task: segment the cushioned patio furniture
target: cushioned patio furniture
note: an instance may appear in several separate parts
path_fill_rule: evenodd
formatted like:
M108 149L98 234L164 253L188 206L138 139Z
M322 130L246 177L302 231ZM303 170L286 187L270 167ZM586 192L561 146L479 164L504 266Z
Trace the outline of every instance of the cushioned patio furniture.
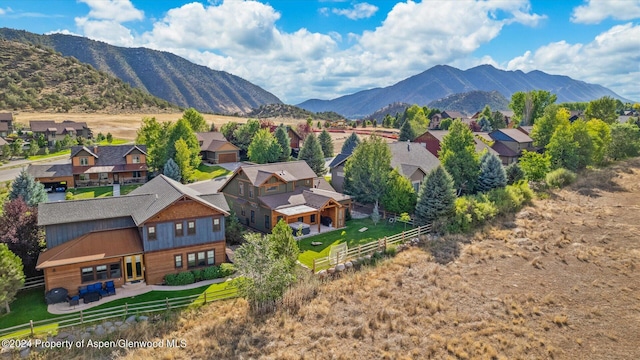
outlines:
M108 281L106 282L105 283L105 289L107 293L107 295L115 295L116 293L115 286L113 281Z
M75 306L79 305L79 299L80 299L79 295L75 295L77 296L68 297L68 300L69 306Z
M88 292L88 287L86 286L82 286L78 288L79 296L80 298L84 298L84 297Z
M86 294L85 295L83 300L85 304L93 302L98 301L100 300L100 296L99 292L89 292Z

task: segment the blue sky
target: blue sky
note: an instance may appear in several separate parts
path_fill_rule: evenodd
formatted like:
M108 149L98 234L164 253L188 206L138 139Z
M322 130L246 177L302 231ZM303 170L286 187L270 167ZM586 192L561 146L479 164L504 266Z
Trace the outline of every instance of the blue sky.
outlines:
M119 46L135 47L142 46L172 52L199 64L240 76L270 91L288 103L294 104L310 98L328 99L373 87L387 86L439 64L445 64L465 69L482 64L489 64L505 70L540 70L606 86L623 96L638 101L640 97L640 0L443 0L421 1L298 0L245 1L235 0L190 1L94 0L0 0L0 22L2 26L40 33L59 32L84 36Z

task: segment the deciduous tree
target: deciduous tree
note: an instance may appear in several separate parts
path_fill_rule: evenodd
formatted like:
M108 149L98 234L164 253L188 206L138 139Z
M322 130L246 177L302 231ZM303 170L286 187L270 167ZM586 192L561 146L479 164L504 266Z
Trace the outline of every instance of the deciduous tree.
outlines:
M415 223L420 226L429 224L443 217L447 217L453 214L456 196L453 179L442 166L438 166L426 176L419 190L417 203L415 211Z
M414 211L416 204L417 196L411 181L403 176L395 169L390 172L385 192L381 199L381 202L385 210L396 214L407 213L411 213Z
M615 123L611 125L611 134L612 140L608 152L609 157L615 160L623 159L636 156L640 153L640 129L634 124L625 123L621 124Z
M188 108L183 114L182 119L185 119L189 124L191 128L194 132L205 132L209 129L204 118L198 111L192 108Z
M509 106L514 112L514 120L521 125L526 125L533 124L543 113L545 108L549 105L553 104L557 99L557 95L545 90L534 90L527 92L517 92L512 95Z
M25 272L30 276L35 276L36 273L35 268L38 256L45 245L44 238L44 233L38 225L37 217L37 207L29 207L20 197L4 204L2 217L0 217L0 243L7 244L10 250L21 258L24 265Z
M564 108L554 104L547 107L544 112L543 116L537 119L534 125L531 133L531 137L534 141L534 144L542 148L546 147L558 126L567 126L570 124L569 119L570 115L569 111Z
M188 179L190 174L186 174L176 156L177 152L177 144L179 140L183 140L187 147L188 151L190 169L196 168L201 162L199 142L189 123L186 119L181 118L172 126L169 138L167 150L168 158L173 158L181 168L183 179Z
M591 101L588 105L585 114L586 119L598 119L603 121L608 124L612 124L616 122L618 117L616 110L616 99L606 96L599 99Z
M472 193L475 189L479 173L479 167L478 156L475 149L475 144L474 137L468 126L459 120L455 120L449 130L449 132L443 139L439 153L438 153L441 163L449 175L453 178L456 189L465 193Z
M11 251L9 249L6 244L0 244L0 303L4 304L6 313L10 313L10 304L14 299L19 289L23 286L25 278L23 271L23 265L21 259Z
M388 176L390 172L391 152L388 146L380 137L374 135L357 146L345 164L345 192L350 195L358 202L370 204L378 202L386 190Z
M541 181L545 178L546 174L551 171L551 156L548 154L541 154L534 152L524 150L522 155L519 160L519 166L524 173L525 178L530 181Z
M260 129L253 138L248 148L248 154L249 160L255 163L262 164L276 162L282 155L282 150L275 137L266 129Z
M318 176L322 175L326 172L324 156L319 142L314 133L310 133L305 140L301 149L298 155L298 160L304 160Z
M175 161L179 168L182 178L183 183L191 182L192 178L194 169L190 162L191 156L191 152L185 140L180 137L175 143L175 156L174 154Z
M251 141L260 128L260 124L258 120L250 119L246 123L239 126L233 131L234 144L240 148L241 156L245 159L248 155L248 147Z

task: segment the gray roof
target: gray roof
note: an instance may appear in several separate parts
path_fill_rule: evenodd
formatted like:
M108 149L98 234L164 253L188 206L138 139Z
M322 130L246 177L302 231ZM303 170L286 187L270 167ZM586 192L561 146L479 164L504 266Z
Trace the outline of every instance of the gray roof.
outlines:
M267 164L250 165L242 166L236 170L236 172L230 177L232 178L240 171L244 172L254 186L258 186L274 175L287 182L295 181L303 179L312 179L317 176L305 161L299 160L301 161L282 162Z
M34 132L39 132L54 131L58 134L61 134L70 129L77 130L75 131L82 130L88 127L86 122L77 122L69 120L65 120L61 123L57 123L52 120L34 120L30 121L30 130Z
M93 199L46 203L39 204L38 225L42 226L47 225L124 217L131 217L137 226L141 224L182 197L186 196L206 206L212 207L228 215L229 209L222 195L208 195L202 196L202 194L179 183L163 175L160 175L125 196L100 198Z
M6 132L7 130L8 132L8 123L6 122L0 122L0 131Z
M212 151L212 152L216 151L223 145L230 142L225 138L223 134L219 132L202 132L200 133L196 133L196 137L199 142L201 142L200 149L201 147L201 151ZM235 145L231 144L232 145L235 147Z
M336 155L329 165L329 168L333 168L343 163L349 158L351 154L347 154L341 153L337 155Z
M345 195L332 191L314 188L299 188L292 192L261 196L257 198L265 205L271 209L275 210L287 208L295 206L306 205L315 209L319 209L331 199L338 201L351 199L348 195Z
M5 146L3 145L9 144L2 138L0 138L0 146ZM0 130L2 130L1 128Z
M506 129L501 129L495 130L491 133L500 132L512 139L516 142L521 143L533 142L533 139L528 135L521 131L517 129L510 129L504 128Z
M520 130L522 132L523 132L528 135L530 135L533 129L533 126L521 126L517 129Z
M230 174L226 176L223 176L211 179L212 180L201 181L186 185L186 186L191 188L203 194L210 194L217 193L219 190L226 182L230 178Z
M497 155L498 153L491 148L491 147L475 136L474 135L475 148L477 153L479 153L486 149L491 153ZM433 136L441 143L443 139L449 132L448 130L430 130L426 131Z
M507 146L501 142L497 141L493 143L492 149L497 155L507 157L517 157L518 153Z
M31 164L26 169L27 173L36 178L48 178L68 176L72 176L72 164L57 164L37 165Z
M391 151L391 168L397 168L402 175L409 178L419 167L426 174L440 165L439 159L418 143L402 142L397 142L388 144Z
M445 111L444 111L440 114L443 114L443 119L445 115L446 115L453 119L463 119L468 118L467 116L462 113L458 111L448 110Z
M13 114L11 113L0 113L0 121L13 121Z
M96 157L95 166L124 165L126 164L126 155L135 149L136 149L146 155L146 145L116 145L114 146L97 146L93 147L79 146L73 146L71 149L71 157L73 157L81 151L86 151L93 156Z

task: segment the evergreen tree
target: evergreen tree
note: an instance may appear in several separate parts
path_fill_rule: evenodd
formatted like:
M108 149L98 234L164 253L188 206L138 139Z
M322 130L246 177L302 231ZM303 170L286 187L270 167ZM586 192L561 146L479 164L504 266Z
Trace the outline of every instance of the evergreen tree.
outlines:
M204 118L198 111L192 108L188 108L190 109L185 110L181 119L185 119L189 124L191 128L194 132L203 132L207 131L208 127Z
M355 148L360 144L360 140L356 133L352 132L350 136L346 139L341 149L341 153L344 154L352 154Z
M377 202L386 191L387 181L390 172L391 162L391 152L388 145L380 137L373 135L369 139L365 140L355 148L352 155L348 159L345 165L345 182L344 184L345 192L350 195L358 202L371 204Z
M300 251L297 242L293 236L290 226L281 218L268 236L267 237L272 244L273 251L278 258L286 259L289 265L289 270L292 271L295 269L298 257Z
M6 313L10 313L10 304L15 298L15 296L24 283L25 277L23 270L23 265L21 260L18 256L11 252L6 244L0 244L0 303L4 304Z
M280 155L278 159L280 161L288 161L291 155L291 151L290 142L291 140L289 136L286 127L283 125L281 125L276 128L275 135L276 140L280 146L281 150Z
M499 158L495 155L488 152L485 152L480 159L480 174L478 180L478 191L483 192L487 192L493 189L505 187L507 183L507 179L505 170Z
M475 149L475 144L474 137L468 126L459 120L455 120L450 127L449 132L443 139L439 153L438 152L441 163L454 180L455 188L467 194L474 192L479 173L479 169L478 156Z
M385 210L396 214L407 213L412 213L416 205L416 193L410 180L401 175L396 169L393 169L389 175L385 192L381 199L381 202Z
M260 129L253 138L248 148L248 152L249 160L255 163L262 164L275 162L282 156L282 150L275 137L266 129Z
M330 134L325 128L318 137L322 150L323 153L325 158L331 157L333 156L334 148L332 139Z
M40 182L38 182L23 168L16 179L12 183L11 189L9 193L9 200L13 200L21 197L28 206L36 206L40 203L48 201L48 196L44 187Z
M524 179L525 175L523 171L518 163L512 163L505 168L505 171L507 179L507 185L511 185L523 179Z
M497 111L492 114L492 121L491 125L492 129L500 129L508 127L505 120L505 116L499 111Z
M412 141L415 139L416 135L413 128L410 123L409 121L405 121L401 128L400 127L399 141Z
M170 157L166 163L163 169L163 174L168 177L176 181L180 182L182 178L181 172L179 167L176 162L172 159Z
M454 211L455 207L456 193L454 187L454 182L452 178L441 165L430 172L425 178L419 190L417 203L415 211L415 223L420 226L429 224L440 218L450 216Z
M313 132L307 136L305 140L298 156L298 160L304 160L318 176L322 176L326 172L324 156L323 155L322 149L318 140Z
M226 217L225 224L225 238L228 243L232 245L237 245L242 243L244 236L244 229L239 220L235 212L231 209L230 215Z
M109 144L111 144L113 141L113 136L109 131L106 136L106 139ZM70 146L70 141L65 141L65 144L68 144L66 145L63 144L63 148L64 146L65 148ZM66 135L65 137L66 138L62 141L67 140ZM68 139L70 140L70 138Z
M483 117L482 117L478 123L478 126L480 126L481 131L486 132L491 132L493 129L491 123L487 118Z
M379 222L381 217L379 211L378 206L378 202L376 201L373 208L372 213L370 216L371 219L375 226Z

